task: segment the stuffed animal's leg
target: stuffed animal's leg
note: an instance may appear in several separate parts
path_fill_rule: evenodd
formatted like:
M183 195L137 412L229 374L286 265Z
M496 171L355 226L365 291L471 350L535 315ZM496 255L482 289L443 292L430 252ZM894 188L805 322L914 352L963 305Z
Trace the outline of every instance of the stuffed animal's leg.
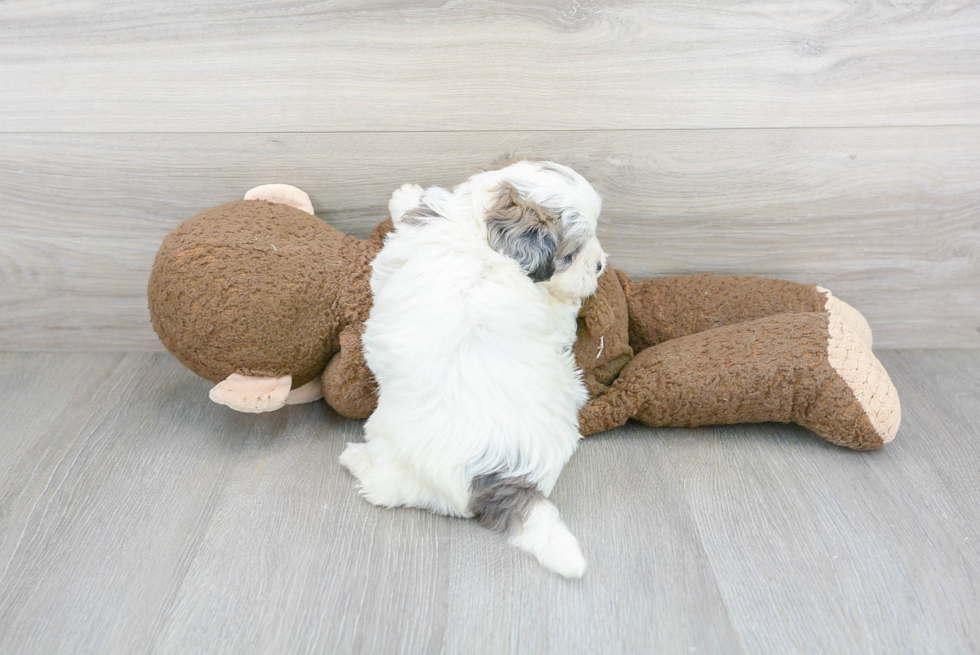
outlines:
M682 276L631 281L623 273L619 274L626 292L630 321L630 345L637 351L679 337L697 333L710 329L783 313L826 312L837 316L870 348L872 344L870 327L862 315L848 304L833 296L829 290L819 286L751 276L705 275Z
M591 434L623 424L631 417L652 426L693 426L771 421L799 423L835 444L861 450L877 448L894 439L900 420L899 397L884 368L859 338L836 316L825 313L787 313L714 329L671 340L641 351L622 371L608 392L588 403L580 414L582 434Z
M283 184L266 184L251 189L244 196L243 200L265 200L269 202L285 204L306 212L312 215L314 211L310 198L306 193L294 186Z
M237 411L248 413L258 413L274 411L284 406L290 393L292 378L288 375L280 378L270 377L253 377L236 374L232 374L209 391L209 398L216 403L225 405Z
M321 384L324 398L330 406L342 415L349 418L366 419L372 414L377 405L377 385L363 357L361 339L361 325L349 325L340 332L340 351L331 358L321 377Z

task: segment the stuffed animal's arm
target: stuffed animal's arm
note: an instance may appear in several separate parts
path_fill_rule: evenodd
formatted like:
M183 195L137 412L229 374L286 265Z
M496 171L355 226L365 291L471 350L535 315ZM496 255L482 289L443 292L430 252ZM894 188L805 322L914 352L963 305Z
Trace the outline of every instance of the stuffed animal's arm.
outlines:
M367 419L377 406L377 385L363 357L361 338L362 323L347 325L340 333L340 350L329 361L321 377L323 396L327 403L340 414L348 418Z
M688 427L746 422L794 422L839 445L860 450L877 448L894 438L900 421L899 397L886 372L867 346L838 317L828 313L785 313L748 322L712 329L668 341L641 351L626 365L608 391L588 403L579 414L582 435L594 434L622 424L632 417L650 426Z
M715 328L754 320L782 313L827 312L840 317L867 346L871 347L871 331L862 315L850 306L833 296L827 289L814 285L751 276L705 275L680 276L632 281L620 272L620 278L626 291L629 314L630 345L637 351L679 337Z

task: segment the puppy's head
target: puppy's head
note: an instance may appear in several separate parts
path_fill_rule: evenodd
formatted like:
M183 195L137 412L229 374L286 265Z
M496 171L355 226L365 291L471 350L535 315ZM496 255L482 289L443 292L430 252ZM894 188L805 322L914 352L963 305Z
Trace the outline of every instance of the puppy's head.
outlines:
M606 268L606 257L596 236L596 227L601 205L600 197L583 177L571 169L552 162L522 161L499 170L480 174L472 179L474 186L481 191L477 195L490 246L518 263L530 279L545 285L552 295L570 301L580 300L595 292L599 277Z

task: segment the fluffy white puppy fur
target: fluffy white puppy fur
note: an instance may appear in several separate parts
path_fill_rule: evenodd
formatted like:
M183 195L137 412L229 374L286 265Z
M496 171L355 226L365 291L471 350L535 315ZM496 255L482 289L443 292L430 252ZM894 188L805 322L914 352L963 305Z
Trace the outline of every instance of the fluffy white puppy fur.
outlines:
M363 334L364 356L379 385L379 405L365 425L365 443L348 444L340 460L358 480L360 492L370 502L385 506L413 506L452 516L473 517L490 528L509 532L513 544L535 555L544 566L567 577L582 577L586 565L577 542L547 499L579 440L578 411L588 398L572 351L580 302L594 292L606 258L595 235L602 200L581 174L555 163L522 161L495 171L478 173L452 191L406 185L394 193L390 205L395 226L372 265L373 306Z

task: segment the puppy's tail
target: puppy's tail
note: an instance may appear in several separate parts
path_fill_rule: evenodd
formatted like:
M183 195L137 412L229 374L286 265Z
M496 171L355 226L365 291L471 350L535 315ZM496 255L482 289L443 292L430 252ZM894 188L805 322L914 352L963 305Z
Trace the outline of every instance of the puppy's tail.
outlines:
M534 555L543 566L567 578L581 578L586 570L586 563L576 539L561 520L557 508L549 501L543 498L529 508L529 511L522 521L515 522L510 531L510 543Z
M567 578L582 578L586 568L586 563L576 539L561 520L557 508L545 498L541 491L522 477L505 477L498 472L474 477L471 487L470 509L474 516L482 525L498 531L508 530L510 543L534 555L543 566Z

